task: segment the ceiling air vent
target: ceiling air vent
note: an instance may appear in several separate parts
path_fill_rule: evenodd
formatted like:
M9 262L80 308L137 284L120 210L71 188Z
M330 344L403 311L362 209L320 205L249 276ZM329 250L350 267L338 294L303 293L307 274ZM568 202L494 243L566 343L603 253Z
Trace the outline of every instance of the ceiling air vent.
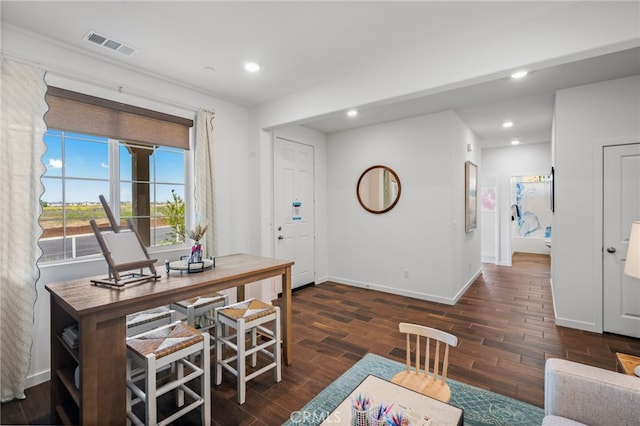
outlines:
M103 35L97 33L93 31L90 31L82 38L87 41L101 46L113 51L129 56L136 52L136 48L125 44Z

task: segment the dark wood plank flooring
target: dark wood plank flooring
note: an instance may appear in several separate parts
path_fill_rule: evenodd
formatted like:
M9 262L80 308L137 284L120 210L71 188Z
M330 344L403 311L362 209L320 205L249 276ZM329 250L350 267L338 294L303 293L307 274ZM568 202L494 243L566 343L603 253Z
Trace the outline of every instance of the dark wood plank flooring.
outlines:
M483 273L455 306L435 303L327 282L295 292L293 309L294 325L294 364L283 368L282 381L275 385L272 374L263 374L249 383L247 391L247 402L241 406L236 404L235 381L228 375L221 386L212 388L212 418L215 425L279 425L368 352L404 362L404 338L398 331L398 322L414 322L446 330L458 336L459 345L451 350L449 374L453 379L543 407L544 361L551 357L565 358L615 371L615 351L640 355L640 340L611 334L598 334L555 326L549 279L549 256L515 253L511 268L484 264ZM28 399L2 404L1 424L50 424L48 382L27 390ZM193 424L199 421L197 414L178 420L175 424Z

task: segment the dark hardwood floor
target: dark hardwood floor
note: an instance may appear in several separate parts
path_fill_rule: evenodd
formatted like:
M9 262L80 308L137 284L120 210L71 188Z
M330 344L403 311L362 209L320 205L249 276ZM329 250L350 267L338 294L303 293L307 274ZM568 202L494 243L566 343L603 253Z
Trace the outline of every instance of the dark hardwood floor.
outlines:
M275 384L271 373L264 374L248 383L247 402L241 406L236 404L235 380L226 376L222 386L212 388L212 418L215 425L279 425L368 352L404 362L404 338L398 331L398 322L414 322L446 330L458 336L460 344L451 350L449 376L456 380L543 407L544 361L551 357L565 358L615 371L615 351L640 355L640 340L611 334L598 334L555 326L549 279L549 256L515 253L512 268L483 264L483 273L455 306L435 303L327 282L295 292L293 308L294 326L294 365L283 367L281 383ZM1 424L50 424L48 382L27 390L28 399L2 404ZM176 424L196 424L200 418L196 415L177 420Z

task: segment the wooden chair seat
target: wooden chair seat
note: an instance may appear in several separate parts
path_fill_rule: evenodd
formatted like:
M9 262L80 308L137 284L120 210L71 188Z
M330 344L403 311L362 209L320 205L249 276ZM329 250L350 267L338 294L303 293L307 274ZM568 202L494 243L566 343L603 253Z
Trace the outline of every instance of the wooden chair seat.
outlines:
M447 403L450 399L451 391L446 382L448 364L449 346L457 347L457 337L443 331L419 325L406 323L399 323L400 332L405 333L407 338L406 353L406 370L395 375L391 381L399 385ZM411 367L411 338L415 334L415 367ZM420 352L422 336L426 339L424 360L422 363ZM430 361L431 340L435 340L434 360L432 365ZM440 371L440 354L443 350L444 354Z
M402 371L392 378L392 382L399 385L444 402L448 402L450 400L451 392L449 387L446 383L439 380L435 380L432 375L427 375L413 371Z

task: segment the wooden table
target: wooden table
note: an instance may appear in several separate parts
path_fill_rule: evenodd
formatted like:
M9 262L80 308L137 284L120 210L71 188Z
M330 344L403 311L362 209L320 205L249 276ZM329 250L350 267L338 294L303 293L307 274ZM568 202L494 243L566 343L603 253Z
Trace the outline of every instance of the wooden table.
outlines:
M188 274L172 274L157 281L133 284L121 290L92 285L89 278L45 285L50 294L51 320L51 411L54 421L70 424L92 425L97 424L113 425L126 424L126 375L126 315L135 312L198 296L206 293L236 287L238 300L245 300L244 285L250 283L280 275L282 279L283 304L281 309L282 321L283 361L287 366L292 363L292 352L291 267L294 262L241 254L216 257L216 267L203 272ZM64 328L77 323L79 326L80 344L78 349L71 349L60 336ZM73 372L80 365L80 388L76 389L73 383Z
M463 426L463 410L459 408L398 385L373 375L368 375L336 409L327 415L322 424L327 425L351 425L351 408L352 400L360 394L368 396L375 406L380 403L388 404L393 403L395 408L399 406L422 420L412 423L412 426L418 426L429 423L424 421L425 415L432 419L431 426Z
M635 367L640 366L640 357L635 356L622 353L616 353L617 367L616 365L618 371L636 377L634 371Z

